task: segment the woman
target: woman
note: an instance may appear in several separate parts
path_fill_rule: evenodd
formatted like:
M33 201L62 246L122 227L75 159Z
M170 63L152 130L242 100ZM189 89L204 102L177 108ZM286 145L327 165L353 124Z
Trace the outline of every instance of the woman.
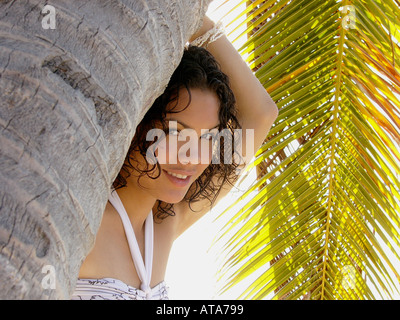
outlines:
M175 239L206 213L229 192L238 173L238 163L234 161L235 157L226 157L232 161L222 161L224 154L229 153L234 154L234 148L218 148L212 138L224 129L233 134L236 129L241 128L243 135L242 148L246 151L246 130L252 129L255 149L261 145L277 115L277 108L267 93L218 26L206 16L201 28L190 40L191 44L207 46L207 50L194 46L186 48L182 61L174 73L165 92L154 103L138 127L124 165L114 184L114 189L107 204L94 246L81 267L73 299L167 299L167 289L164 279L169 253ZM195 137L188 146L180 137L185 130ZM254 155L254 151L242 157L241 169ZM153 130L166 133L155 137L147 134ZM225 138L221 140L226 144L230 140ZM213 161L217 152L219 161Z

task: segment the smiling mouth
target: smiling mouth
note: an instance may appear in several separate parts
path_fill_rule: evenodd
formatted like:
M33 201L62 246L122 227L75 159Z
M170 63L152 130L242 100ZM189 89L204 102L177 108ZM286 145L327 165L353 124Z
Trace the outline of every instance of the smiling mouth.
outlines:
M167 173L171 175L180 179L185 179L189 176L185 175L177 174L169 171L166 171Z
M190 181L191 175L185 175L172 172L165 170L163 170L167 177L175 186L180 187L184 187L188 185Z

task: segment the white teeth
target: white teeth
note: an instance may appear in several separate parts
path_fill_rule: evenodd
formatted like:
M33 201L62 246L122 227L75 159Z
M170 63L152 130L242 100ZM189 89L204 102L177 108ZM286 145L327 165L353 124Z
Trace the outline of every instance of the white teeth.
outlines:
M180 179L186 179L187 177L187 175L176 174L171 172L167 171L167 173Z

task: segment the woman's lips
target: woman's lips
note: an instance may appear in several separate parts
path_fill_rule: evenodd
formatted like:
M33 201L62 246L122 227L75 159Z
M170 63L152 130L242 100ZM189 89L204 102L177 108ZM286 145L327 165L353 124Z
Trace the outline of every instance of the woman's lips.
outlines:
M163 169L163 171L167 177L175 186L180 187L184 187L188 185L190 181L191 175L186 175L182 173L179 174L171 171L171 173L176 174L180 176L186 176L186 178L184 179L171 175L168 171Z

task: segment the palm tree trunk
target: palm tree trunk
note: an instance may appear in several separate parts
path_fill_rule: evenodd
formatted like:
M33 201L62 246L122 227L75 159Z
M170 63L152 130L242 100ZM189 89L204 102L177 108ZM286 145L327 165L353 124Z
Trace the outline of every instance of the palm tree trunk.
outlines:
M185 42L199 26L210 0L99 0L95 1L77 0L53 0L50 4L55 8L55 15L43 9L48 1L33 0L21 1L1 0L0 5L0 276L0 299L58 299L69 298L73 290L81 263L93 244L107 200L109 189L121 166L137 124L157 96L161 94L181 57Z

